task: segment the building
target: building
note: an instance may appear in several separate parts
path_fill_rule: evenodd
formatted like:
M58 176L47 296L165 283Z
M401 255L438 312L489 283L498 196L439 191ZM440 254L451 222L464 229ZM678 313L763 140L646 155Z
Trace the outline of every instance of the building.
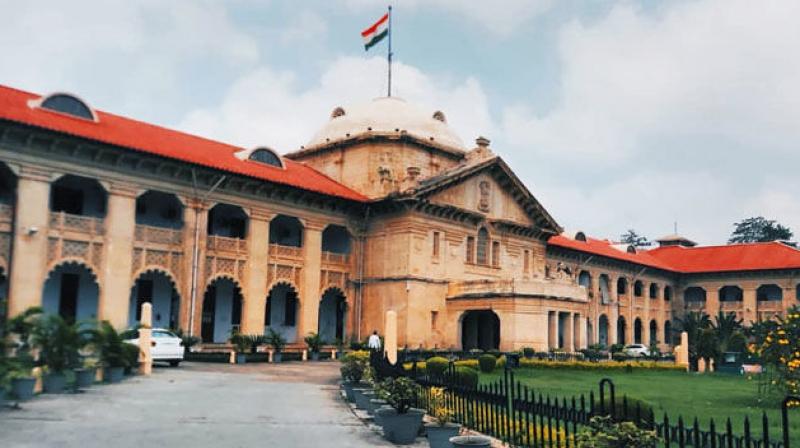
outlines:
M11 316L33 305L70 318L104 318L120 328L137 323L141 303L152 302L155 326L183 328L210 343L224 343L233 329L252 334L275 328L298 348L305 334L318 331L326 341L364 337L374 329L382 330L386 310L398 312L399 343L414 348L513 349L522 347L578 349L592 343L635 342L669 344L673 320L687 310L734 311L750 321L785 311L800 298L800 250L778 243L698 248L680 236L662 239L658 249L638 250L564 231L483 137L470 150L450 128L442 111L423 111L398 98L379 98L365 104L334 108L327 124L304 147L282 156L267 147L244 149L95 110L77 97L63 93L42 96L0 86L0 270Z

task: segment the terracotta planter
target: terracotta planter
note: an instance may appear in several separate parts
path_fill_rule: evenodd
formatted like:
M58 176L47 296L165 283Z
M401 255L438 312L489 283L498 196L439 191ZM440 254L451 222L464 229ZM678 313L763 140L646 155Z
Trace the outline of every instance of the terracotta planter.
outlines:
M86 388L94 384L95 379L96 375L96 368L87 368L83 369L74 369L76 386L78 388Z
M412 408L403 414L398 414L394 408L382 408L377 411L380 415L384 433L384 438L389 441L396 444L404 445L413 444L422 425L422 419L425 413L423 410Z
M458 436L450 438L450 443L455 447L489 448L491 447L491 439L487 437L483 436Z
M51 373L44 375L43 380L43 392L46 393L56 394L63 393L66 385L66 376L62 373Z
M449 442L450 438L457 436L460 431L461 425L452 423L448 423L442 426L434 423L425 423L425 428L430 448L451 448L454 446Z
M11 391L13 396L19 401L25 401L34 397L34 388L37 380L33 377L25 377L23 378L16 378L11 381Z

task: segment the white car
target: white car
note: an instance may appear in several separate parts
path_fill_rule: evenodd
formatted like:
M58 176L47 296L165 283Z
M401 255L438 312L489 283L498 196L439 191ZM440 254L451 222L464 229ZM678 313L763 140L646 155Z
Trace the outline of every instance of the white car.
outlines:
M184 348L182 339L177 336L169 330L157 328L153 328L151 335L151 354L154 362L167 362L173 367L177 367L184 357ZM139 346L139 329L127 330L122 335L123 339L128 343Z
M628 356L635 357L643 357L650 356L649 349L645 345L641 344L632 344L624 347L624 351Z

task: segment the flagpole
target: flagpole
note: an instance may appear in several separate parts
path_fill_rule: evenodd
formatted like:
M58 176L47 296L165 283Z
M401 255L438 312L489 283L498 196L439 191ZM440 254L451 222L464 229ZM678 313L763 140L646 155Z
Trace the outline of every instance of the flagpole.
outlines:
M392 13L391 15L392 8L390 4L388 7L389 24L388 25L388 53L387 57L388 63L388 97L391 97L392 93L392 36L392 31L391 27L392 21Z

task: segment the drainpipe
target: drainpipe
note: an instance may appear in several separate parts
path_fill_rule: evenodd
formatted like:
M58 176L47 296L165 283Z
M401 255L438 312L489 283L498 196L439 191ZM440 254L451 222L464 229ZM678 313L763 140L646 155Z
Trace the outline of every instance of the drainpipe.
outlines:
M363 293L364 283L363 278L364 274L365 254L365 247L366 233L368 225L367 223L370 210L368 205L365 210L363 226L362 227L362 233L360 239L361 246L359 255L358 278L359 285L358 292L356 299L356 317L357 321L356 324L358 341L361 341L362 334L361 329L362 309Z
M198 275L199 253L199 214L202 209L202 204L204 204L208 198L227 177L223 174L218 181L204 194L202 198L198 200L197 195L195 170L192 169L193 186L195 193L195 212L194 233L192 255L191 290L190 295L189 337L193 336L193 326L196 304L196 298Z

